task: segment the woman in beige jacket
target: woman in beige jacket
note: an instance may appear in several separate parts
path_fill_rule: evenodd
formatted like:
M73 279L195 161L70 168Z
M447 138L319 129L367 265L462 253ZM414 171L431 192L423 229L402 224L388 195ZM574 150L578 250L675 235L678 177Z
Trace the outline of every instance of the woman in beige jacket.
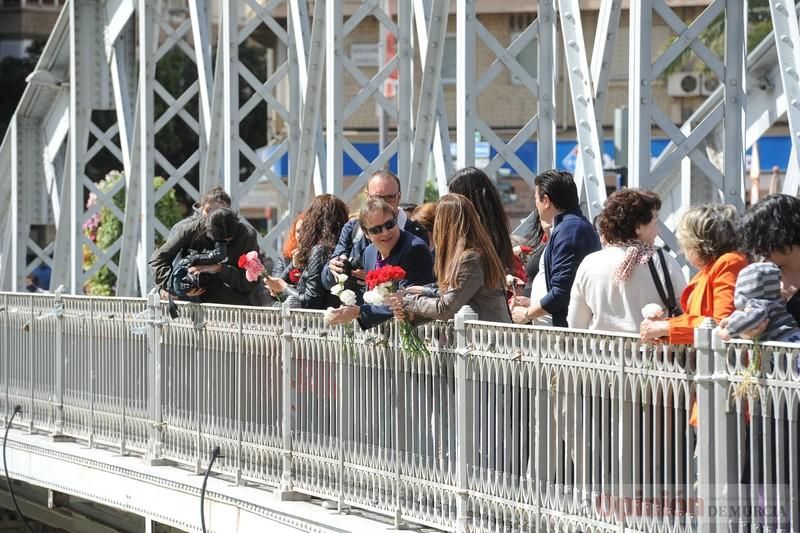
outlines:
M389 300L398 318L408 317L414 320L421 318L440 320L450 320L464 304L470 306L478 315L479 320L510 323L511 319L505 296L505 271L489 235L481 224L475 208L467 198L459 194L447 194L438 203L433 231L434 248L436 252L434 268L439 291L416 286L407 288L403 294Z

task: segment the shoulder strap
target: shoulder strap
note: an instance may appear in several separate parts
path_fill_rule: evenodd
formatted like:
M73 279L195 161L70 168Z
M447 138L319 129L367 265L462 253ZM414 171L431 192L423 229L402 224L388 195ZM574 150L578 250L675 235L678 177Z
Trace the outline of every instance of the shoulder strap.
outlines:
M664 275L666 288L667 292L669 309L670 313L678 307L676 298L674 293L674 289L669 272L663 249L659 248L658 253Z
M652 256L648 261L648 266L657 291L666 308L669 317L675 316L677 307L674 291L662 249L658 249L659 258L664 274L666 289L662 283L657 271Z

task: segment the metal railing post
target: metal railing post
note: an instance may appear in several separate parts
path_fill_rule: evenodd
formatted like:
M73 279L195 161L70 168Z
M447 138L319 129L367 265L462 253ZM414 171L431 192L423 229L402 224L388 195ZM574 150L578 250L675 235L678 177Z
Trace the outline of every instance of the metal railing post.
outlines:
M698 532L707 533L716 531L716 525L709 513L709 508L713 504L715 472L715 454L720 451L714 442L715 393L714 372L715 354L712 341L715 324L712 318L705 318L699 327L694 329L694 343L696 350L696 398L698 410L698 420L696 449L697 471L697 505L691 511L697 513Z
M294 359L292 335L292 321L289 302L283 302L281 307L282 325L283 332L281 340L282 354L282 438L283 457L280 490L277 495L280 500L296 500L299 495L294 492L292 456L292 428L293 416L292 393L292 383Z
M148 398L150 417L150 428L147 453L144 460L151 465L158 465L165 464L163 457L163 366L162 329L160 294L156 293L148 294L148 321L150 325L148 344L148 381L149 385Z
M468 412L467 397L467 361L469 349L466 331L466 321L477 320L478 316L473 309L468 306L463 306L455 316L456 347L458 355L456 361L455 384L456 410L456 439L457 499L456 533L465 533L468 529L468 484L469 480L468 459L471 455L471 437L468 433L468 421L470 417Z
M7 294L3 296L3 344L3 372L4 400L3 421L3 427L7 425L9 419L10 405L9 391L10 353L10 336L9 331L10 327L8 314L9 302L9 297Z
M240 307L237 311L238 333L237 331L236 374L236 433L237 437L236 460L236 476L235 474L236 485L240 485L242 480L242 464L243 414L244 410L243 403L244 392L243 379L243 365L242 361L243 355L243 312Z
M54 403L54 429L50 436L54 440L59 440L63 438L64 422L65 367L64 338L64 305L62 297L62 289L60 286L54 293L55 339L55 380Z
M715 497L714 504L720 506L724 509L729 509L736 504L735 496L737 492L738 479L736 454L739 450L736 432L736 415L735 407L731 406L726 356L726 347L716 330L712 330L711 346L713 353L713 381L715 401L714 449L710 454L714 456L715 466L714 493ZM720 520L719 528L723 531L732 531L736 530L734 516L729 513L718 513ZM724 526L721 520L726 520L730 526Z

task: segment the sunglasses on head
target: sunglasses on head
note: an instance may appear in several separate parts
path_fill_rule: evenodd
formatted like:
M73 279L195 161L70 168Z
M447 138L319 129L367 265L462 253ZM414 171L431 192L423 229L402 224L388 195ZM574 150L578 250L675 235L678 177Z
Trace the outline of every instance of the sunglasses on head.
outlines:
M381 233L384 229L389 230L393 229L397 224L396 218L392 218L384 223L368 228L367 227L367 232L373 235L377 235Z

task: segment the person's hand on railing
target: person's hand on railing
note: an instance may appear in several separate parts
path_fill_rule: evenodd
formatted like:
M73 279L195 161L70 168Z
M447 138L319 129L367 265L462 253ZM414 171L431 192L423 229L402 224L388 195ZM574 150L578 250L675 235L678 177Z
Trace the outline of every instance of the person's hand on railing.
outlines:
M331 308L326 311L326 321L331 325L336 325L349 323L358 318L360 312L360 308L354 305L346 306L343 305L338 308Z
M666 320L660 320L644 319L640 326L640 337L642 341L648 341L660 339L669 336L669 322Z
M769 321L770 320L765 320L756 327L740 334L739 336L743 339L751 340L757 338L766 331ZM717 333L723 341L730 341L732 338L727 328L729 322L729 318L725 318L720 321Z

